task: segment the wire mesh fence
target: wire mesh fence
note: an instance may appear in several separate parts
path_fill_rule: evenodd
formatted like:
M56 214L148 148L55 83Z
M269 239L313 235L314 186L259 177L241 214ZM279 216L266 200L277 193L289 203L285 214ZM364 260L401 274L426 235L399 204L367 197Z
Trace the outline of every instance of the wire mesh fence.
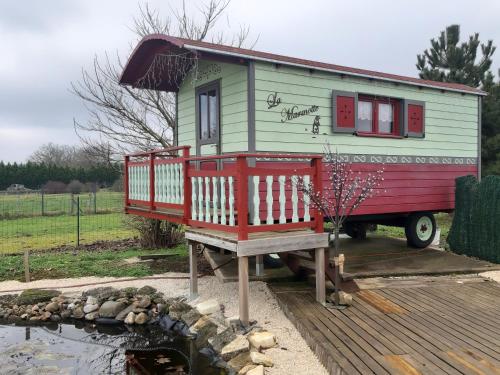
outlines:
M0 254L6 254L21 253L25 250L35 251L63 247L75 247L100 241L120 240L133 237L137 234L126 222L123 207L124 198L123 193L106 191L76 194L67 193L61 194L48 194L38 191L12 193L0 192Z

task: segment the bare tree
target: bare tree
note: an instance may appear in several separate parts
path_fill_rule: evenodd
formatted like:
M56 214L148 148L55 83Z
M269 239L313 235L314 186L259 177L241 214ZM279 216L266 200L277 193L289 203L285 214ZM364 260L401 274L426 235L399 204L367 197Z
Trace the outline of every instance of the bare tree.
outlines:
M104 143L100 144L80 146L64 145L48 143L41 146L31 154L28 160L33 163L49 165L53 165L61 167L77 167L86 168L98 165L106 165L119 168L115 163L112 163L112 152L108 143Z
M303 178L297 177L295 183L299 191L303 192L303 199L309 203L313 207L319 210L323 216L327 218L332 224L332 230L334 237L335 291L335 305L339 305L340 278L339 269L340 241L339 236L340 230L345 221L352 213L356 209L367 199L373 196L377 193L377 188L383 180L383 175L384 169L382 168L372 173L368 173L363 175L354 171L350 162L344 161L342 155L332 151L330 145L326 145L324 158L329 184L329 188L320 193L311 182L306 182Z
M71 84L72 92L83 100L89 115L89 120L85 122L74 120L75 129L84 145L96 154L104 153L107 158L114 157L118 159L125 152L172 146L175 132L175 96L171 93L120 86L119 79L124 66L123 61L118 55L112 58L107 53L104 58L94 57L92 70L82 70L82 77L80 81ZM138 40L151 33L167 34L197 40L209 40L214 43L228 43L240 47L248 38L250 28L242 26L229 40L224 33L212 31L226 11L231 0L210 0L198 9L199 14L189 14L184 1L180 9L172 9L172 18L161 16L158 11L152 9L147 5L139 7L139 16L133 20L132 29Z

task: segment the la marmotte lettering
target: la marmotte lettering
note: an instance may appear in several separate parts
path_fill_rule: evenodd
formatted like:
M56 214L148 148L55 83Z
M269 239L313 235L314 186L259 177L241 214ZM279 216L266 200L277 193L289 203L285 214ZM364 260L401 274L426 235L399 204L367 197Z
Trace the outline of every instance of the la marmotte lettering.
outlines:
M313 105L303 110L298 111L298 107L299 106L295 105L293 107L289 108L284 108L281 112L282 119L281 120L282 123L304 116L305 116L318 111L319 109L318 105Z

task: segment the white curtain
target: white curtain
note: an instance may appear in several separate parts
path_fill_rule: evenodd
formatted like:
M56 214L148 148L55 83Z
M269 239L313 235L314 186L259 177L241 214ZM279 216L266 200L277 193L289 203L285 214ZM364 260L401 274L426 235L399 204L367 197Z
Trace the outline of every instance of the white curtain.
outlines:
M379 122L392 122L392 106L389 104L379 104L378 108L379 112L378 116Z
M368 102L359 101L358 104L358 119L361 120L372 120L372 103Z

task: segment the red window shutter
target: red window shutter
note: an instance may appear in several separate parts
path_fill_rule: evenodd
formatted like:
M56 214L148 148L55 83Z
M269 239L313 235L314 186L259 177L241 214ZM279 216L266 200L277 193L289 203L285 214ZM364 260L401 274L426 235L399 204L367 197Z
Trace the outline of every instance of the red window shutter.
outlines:
M357 94L355 93L340 91L333 91L333 132L341 132L354 133L356 126L356 118Z
M425 105L423 102L407 101L406 105L405 124L405 135L409 137L424 137L425 131L424 127L425 125Z
M337 96L337 126L343 128L349 128L354 129L355 125L355 106L354 108L355 102L354 97Z

